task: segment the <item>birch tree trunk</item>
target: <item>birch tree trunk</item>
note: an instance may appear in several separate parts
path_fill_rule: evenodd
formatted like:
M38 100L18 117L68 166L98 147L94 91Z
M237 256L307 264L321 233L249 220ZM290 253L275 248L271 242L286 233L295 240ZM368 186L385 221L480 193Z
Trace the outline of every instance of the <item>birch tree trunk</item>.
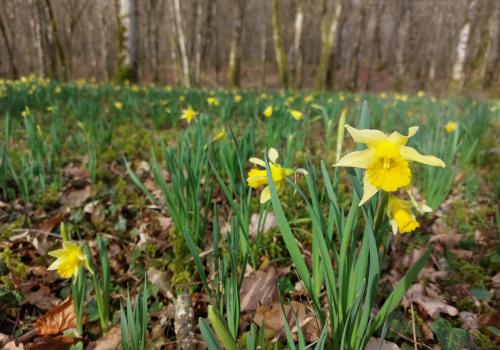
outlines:
M469 41L471 29L471 23L470 14L472 10L475 5L475 0L469 0L465 12L464 19L462 23L461 28L459 32L458 42L456 48L456 53L454 62L452 70L452 83L458 85L459 89L463 87L465 75L464 72L464 67L466 62L468 51L469 45Z
M276 58L278 66L280 83L283 88L287 88L289 84L289 76L288 67L284 45L281 29L280 19L279 14L279 7L278 0L272 0L271 5L272 24L273 30L274 45Z
M230 50L229 58L228 75L228 82L230 86L240 86L241 53L241 43L243 27L244 16L245 10L245 0L233 0L234 12L234 16L233 27Z
M302 67L303 61L302 42L302 38L304 15L304 0L296 0L296 11L294 25L294 34L292 56L293 67L292 78L292 86L295 88L300 88L302 81Z
M45 0L46 10L49 17L49 21L51 30L52 38L52 44L55 48L58 57L60 62L60 66L62 70L62 77L65 81L69 79L69 72L68 61L60 39L59 35L56 21L51 2L50 0Z
M409 13L411 10L410 4L408 0L401 0L400 4L400 8L398 20L396 25L397 31L397 46L395 55L396 57L396 65L394 74L395 78L395 88L398 90L402 88L406 74L406 69L405 62L406 64L405 55L409 31L410 29L410 15Z
M172 33L169 37L169 42L170 50L169 50L173 64L174 78L176 86L181 83L181 77L182 65L178 53L178 49L177 30L175 20L173 1L168 1L169 9L167 19L168 23Z
M436 77L436 71L437 61L439 42L439 36L433 36L429 44L429 60L430 58L428 77L430 83L433 83ZM434 11L432 27L433 27L433 32L437 33L441 33L443 25L443 12L441 6L433 6Z
M139 7L138 0L120 0L119 13L119 29L118 31L121 36L119 39L119 47L121 51L119 54L119 61L120 63L118 80L128 79L126 80L137 81L138 79L139 55Z
M187 52L187 48L186 37L183 26L183 18L181 10L180 0L172 0L173 2L174 18L175 22L178 45L181 57L181 65L182 71L181 78L182 84L186 87L190 87L191 84L190 79L190 72L189 61Z
M342 4L341 0L335 0L334 8L332 17L328 23L327 17L326 1L322 0L322 14L320 22L321 28L321 51L319 64L316 73L314 86L316 90L323 90L325 87L327 72L331 54L336 36L339 21L342 11Z

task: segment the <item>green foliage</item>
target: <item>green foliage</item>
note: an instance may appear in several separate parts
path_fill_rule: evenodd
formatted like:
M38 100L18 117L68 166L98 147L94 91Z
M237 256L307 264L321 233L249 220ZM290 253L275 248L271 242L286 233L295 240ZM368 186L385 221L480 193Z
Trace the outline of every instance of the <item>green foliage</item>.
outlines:
M451 325L446 319L439 318L431 324L431 329L436 336L443 350L448 350L463 349L467 348L471 346L471 338L469 334L466 330L460 328L456 328Z

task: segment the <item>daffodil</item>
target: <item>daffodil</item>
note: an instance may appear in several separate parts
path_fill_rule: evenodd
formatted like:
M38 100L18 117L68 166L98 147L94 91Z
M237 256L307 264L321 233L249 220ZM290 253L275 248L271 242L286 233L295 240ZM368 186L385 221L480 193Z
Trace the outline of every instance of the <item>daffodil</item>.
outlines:
M242 96L238 94L234 96L234 102L236 103L240 103L242 99Z
M309 104L313 102L314 101L314 97L313 95L309 95L304 97L304 102L307 104Z
M47 254L51 256L57 258L48 268L48 270L56 270L62 278L70 278L78 275L81 265L90 271L91 271L87 258L79 246L69 241L63 241L63 248L52 251Z
M423 90L419 90L417 94L418 97L424 97L425 96L425 92Z
M263 114L266 118L270 118L272 116L273 112L273 107L271 106L267 106L264 111Z
M414 230L420 226L415 216L411 210L413 206L411 202L399 199L395 196L391 195L389 198L387 208L387 212L394 236L398 231L401 233L408 233Z
M450 133L457 129L457 123L452 121L449 121L445 126L445 128L446 132Z
M290 113L294 119L298 121L302 119L302 112L301 112L297 110L290 110Z
M192 121L198 114L195 110L194 111L190 105L188 108L182 110L182 114L181 119L187 120L186 121L189 125Z
M208 97L207 100L208 105L213 106L218 106L220 102L219 101L216 97L210 96L212 97Z
M224 138L226 134L225 129L223 129L215 135L212 140L213 143L214 141L214 143L219 141L223 139Z
M410 186L411 176L411 171L409 165L410 160L434 166L445 167L445 163L440 159L431 155L423 155L413 148L406 146L408 139L413 136L418 131L418 127L414 126L409 128L407 137L397 132L387 135L381 131L369 129L358 130L346 124L346 128L356 143L366 144L368 148L364 150L350 153L341 158L334 166L353 167L361 168L366 170L364 177L364 193L359 205L362 205L380 190L391 192Z
M266 166L264 160L254 157L253 157L248 160L253 164L257 165L265 169L260 169L254 168L249 171L247 181L249 187L254 188L264 187L261 193L260 199L260 203L266 203L271 197L270 190L268 183L267 173L265 167ZM307 176L307 171L304 169L298 168L300 169L284 168L276 162L279 156L278 151L271 147L268 152L269 166L271 171L272 179L277 191L280 189L285 178L289 177L296 173L301 173Z
M118 101L117 100L114 104L115 109L120 110L122 110L123 106L124 105L120 102Z

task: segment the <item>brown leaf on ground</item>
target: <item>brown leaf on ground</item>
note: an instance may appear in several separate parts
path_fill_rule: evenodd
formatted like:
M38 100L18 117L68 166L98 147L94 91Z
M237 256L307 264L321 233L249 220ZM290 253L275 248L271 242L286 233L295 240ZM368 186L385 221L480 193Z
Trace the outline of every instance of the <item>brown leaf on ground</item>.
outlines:
M77 339L72 337L66 336L58 336L56 337L42 337L35 339L35 341L26 348L29 350L66 350L70 349L73 344L76 343Z
M437 298L432 298L427 296L423 286L419 284L413 284L407 292L403 300L403 307L408 308L411 302L418 305L422 310L424 312L432 318L436 319L443 313L453 316L458 315L458 310L454 307L447 304L441 300Z
M15 345L17 344L13 341L12 341L8 343L3 347L2 346L2 350L23 350L25 349L23 344Z
M259 228L259 221L261 221L262 220L259 214L254 212L251 216L250 220L249 231L249 236L254 239L257 235ZM276 218L274 214L268 212L263 223L260 223L261 225L262 230L264 233L271 229L272 228L277 227L277 223Z
M253 311L260 305L268 305L277 300L277 289L276 285L277 281L280 277L285 275L289 272L289 268L276 268L272 266L265 271L255 271L244 277L240 292L240 308L241 312L249 311Z
M472 258L474 254L473 252L469 250L459 249L450 249L450 252L454 255L459 259L463 260L467 260Z
M65 216L64 212L63 211L59 211L54 214L52 214L46 219L40 223L36 226L37 230L39 230L47 232L52 232L54 228L60 225L60 224L63 220Z
M119 349L121 341L121 331L119 326L115 326L108 331L105 335L96 341L90 343L87 347L88 350L112 350Z
M147 276L149 281L155 285L163 296L171 300L175 299L174 298L174 294L170 283L170 279L167 273L163 271L157 269L151 266L147 271Z
M39 318L36 322L35 328L38 334L43 336L50 335L55 335L59 334L68 329L75 328L76 326L76 315L74 311L73 303L71 298L68 298L62 303L56 306ZM84 324L85 322L85 315L84 317Z
M462 238L463 237L459 234L454 232L449 232L441 234L435 235L431 237L430 242L438 242L442 243L448 247L450 247L448 248L454 247L459 243Z
M478 329L479 328L477 315L471 312L463 311L462 310L459 315L466 329L468 329L474 331Z
M92 193L92 189L90 184L86 184L83 188L79 188L71 187L65 190L61 195L61 203L65 206L80 206L90 197Z
M88 214L90 217L91 222L95 225L102 223L105 219L104 208L99 203L99 201L94 201L85 205L84 209L84 213Z
M496 299L500 299L500 273L497 273L492 279L492 289L493 287L494 296Z
M296 321L302 330L306 341L311 342L315 341L319 338L321 330L318 320L305 304L294 301L293 300L290 305L283 305L285 315L293 335L295 338L298 329ZM266 331L268 331L271 337L278 337L283 334L284 326L284 320L282 314L281 306L278 302L271 305L262 305L257 308L254 318L254 322L259 325L264 324Z
M41 285L41 282L38 280L33 280L25 282L22 282L11 274L11 278L15 286L23 295L26 303L33 305L37 307L42 310L49 310L56 305L60 300L51 293L50 288L45 285Z
M373 337L371 337L368 342L365 348L365 350L400 350L400 347L395 343L388 341L382 341L382 345L380 344L381 340L381 339Z
M500 329L500 313L495 313L497 314L484 314L480 316L479 315L478 322L479 328L484 328L492 326Z

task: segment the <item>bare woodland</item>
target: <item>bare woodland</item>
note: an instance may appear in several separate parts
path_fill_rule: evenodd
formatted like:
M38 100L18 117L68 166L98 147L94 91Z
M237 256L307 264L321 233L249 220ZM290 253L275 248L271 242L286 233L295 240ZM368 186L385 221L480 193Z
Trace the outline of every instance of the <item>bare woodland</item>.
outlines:
M304 88L314 89L385 90L454 88L464 91L498 88L500 64L500 1L496 0L0 0L0 78L15 78L32 73L59 80L82 79L102 81L141 81L186 86L222 86Z

